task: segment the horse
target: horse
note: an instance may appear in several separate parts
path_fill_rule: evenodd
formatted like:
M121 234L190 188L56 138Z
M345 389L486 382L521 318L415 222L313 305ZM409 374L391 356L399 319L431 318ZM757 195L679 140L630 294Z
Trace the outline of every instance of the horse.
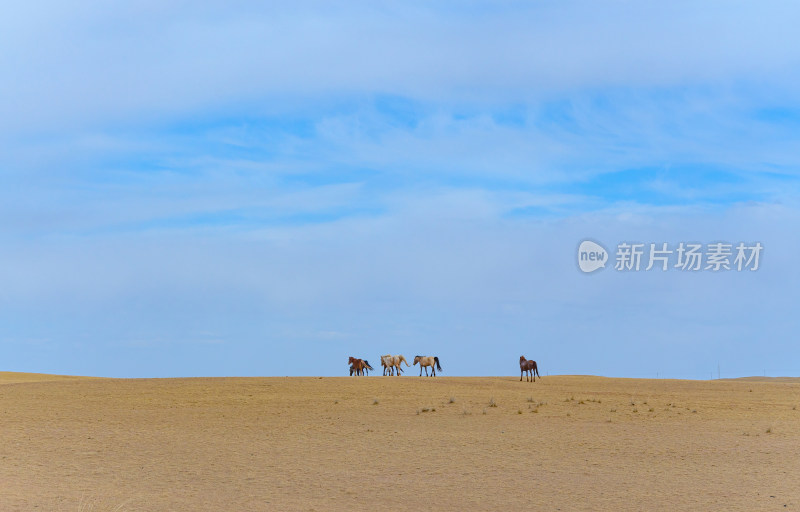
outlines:
M365 375L366 370L371 370L373 369L369 363L365 360L355 358L350 355L348 362L351 365L350 374L352 376L354 372L356 376L361 375Z
M422 374L422 368L425 367L425 375L429 377L427 368L429 365L432 369L432 376L435 377L436 375L436 369L438 369L441 373L442 369L439 360L437 356L423 356L417 355L414 359L413 363L415 366L418 362L420 365L420 377Z
M352 375L357 372L357 371L353 365L351 365L350 368L350 376L354 376ZM368 375L368 371L370 367L365 367L363 371Z
M384 374L385 376L388 369L390 375L394 375L394 370L396 367L397 375L398 377L402 371L401 363L405 361L406 366L410 367L407 361L403 355L385 355L381 357L382 364L384 367Z
M383 367L383 375L386 376L388 371L390 376L393 375L393 371L392 356L390 355L382 355L381 358L381 364Z
M533 382L535 382L535 377L537 376L541 377L538 372L537 362L533 360L527 360L524 356L520 356L519 365L520 363L521 376L520 381L522 381L522 374L526 372L533 378ZM530 381L526 376L526 381Z

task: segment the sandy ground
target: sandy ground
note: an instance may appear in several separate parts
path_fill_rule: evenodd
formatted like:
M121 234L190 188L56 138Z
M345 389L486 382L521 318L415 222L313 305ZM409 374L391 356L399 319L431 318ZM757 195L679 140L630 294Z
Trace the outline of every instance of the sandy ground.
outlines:
M329 378L91 379L0 373L0 510L94 511L397 510L413 509L438 510L800 510L800 380L762 380L696 381L619 379L578 376L550 376L533 383L519 382L517 377L490 378L406 377Z

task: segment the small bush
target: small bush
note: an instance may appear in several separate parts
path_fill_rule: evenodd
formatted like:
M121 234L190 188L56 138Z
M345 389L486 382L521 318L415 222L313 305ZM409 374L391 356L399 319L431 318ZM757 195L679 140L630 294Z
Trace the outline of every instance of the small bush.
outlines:
M489 407L497 407L497 405L493 397L491 397L489 403Z
M449 403L451 404L456 402L455 397L450 396Z

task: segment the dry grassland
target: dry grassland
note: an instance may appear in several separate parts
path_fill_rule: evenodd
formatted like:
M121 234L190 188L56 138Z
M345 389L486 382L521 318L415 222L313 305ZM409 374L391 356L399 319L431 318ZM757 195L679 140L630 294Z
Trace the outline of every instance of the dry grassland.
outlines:
M518 377L482 378L435 377L299 378L92 379L0 372L0 510L90 511L409 510L692 510L800 510L800 381L794 379L710 381L616 379L582 376L550 376L533 383L519 382Z

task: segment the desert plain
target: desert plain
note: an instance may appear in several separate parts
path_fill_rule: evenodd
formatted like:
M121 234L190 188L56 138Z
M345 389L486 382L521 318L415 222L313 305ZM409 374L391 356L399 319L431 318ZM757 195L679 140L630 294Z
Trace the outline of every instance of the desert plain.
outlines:
M800 379L744 379L707 381L625 379L584 376L547 376L532 383L519 381L519 377L415 377L411 369L405 376L136 379L103 379L0 372L0 510L90 511L435 510L637 511L642 510L800 510Z

